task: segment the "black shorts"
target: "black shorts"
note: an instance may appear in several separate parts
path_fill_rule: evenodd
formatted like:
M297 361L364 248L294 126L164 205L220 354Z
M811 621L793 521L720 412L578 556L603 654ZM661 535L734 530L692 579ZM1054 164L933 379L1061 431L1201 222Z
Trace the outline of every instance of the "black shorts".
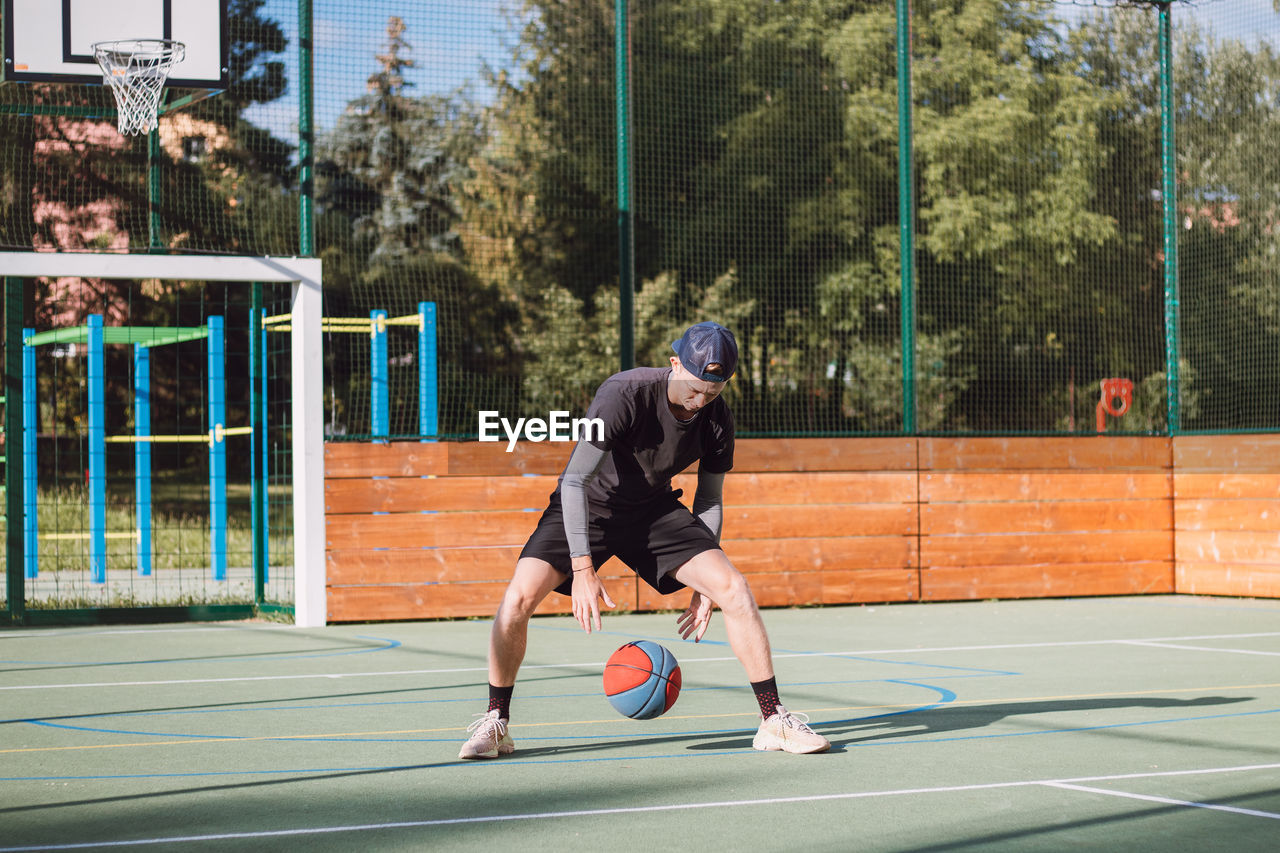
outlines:
M668 595L685 588L669 574L702 552L720 548L714 536L678 499L680 491L674 492L642 511L606 518L591 516L588 531L592 560L597 571L611 556L616 556L642 579L661 594ZM567 577L556 589L560 594L571 595L572 580L571 558L565 533L559 492L554 492L535 530L519 555L544 560Z

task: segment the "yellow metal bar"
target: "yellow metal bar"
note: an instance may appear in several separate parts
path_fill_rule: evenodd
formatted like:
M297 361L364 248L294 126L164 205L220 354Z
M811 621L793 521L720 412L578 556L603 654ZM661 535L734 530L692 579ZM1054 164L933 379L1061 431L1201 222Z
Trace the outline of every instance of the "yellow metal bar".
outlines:
M372 330L372 324L368 321L364 321L364 326L359 326L347 324L339 325L331 325L326 322L322 322L321 327L321 332L344 333L369 334ZM264 330L271 332L291 332L291 325L272 325Z
M373 322L370 318L350 317L321 317L322 331L337 332L367 332L371 330ZM262 322L264 326L269 326L268 331L290 331L291 314L282 314L264 318ZM413 314L383 320L384 325L405 326L420 326L420 315Z
M61 533L39 534L39 540L81 540L90 538L93 533L86 531L77 533ZM109 532L105 532L105 537L109 539L137 539L139 535L138 531Z
M371 321L369 318L355 317L322 317L321 322L326 324L343 325L369 325ZM263 325L277 325L291 322L292 314L281 314L265 317L262 321Z
M210 442L215 436L215 431L209 431L211 433L186 435L163 435L141 436L127 435L107 436L104 441L111 443L136 443L140 442L157 443L191 443ZM255 429L251 426L220 428L216 431L216 437L235 435L251 435Z

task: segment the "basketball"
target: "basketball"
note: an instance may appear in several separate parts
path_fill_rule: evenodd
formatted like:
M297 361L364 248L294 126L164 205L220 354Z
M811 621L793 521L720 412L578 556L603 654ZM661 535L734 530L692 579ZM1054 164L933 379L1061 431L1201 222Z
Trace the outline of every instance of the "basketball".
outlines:
M605 693L610 703L620 714L635 719L653 719L668 711L675 703L681 689L681 674L679 666L671 652L659 644L646 640L638 640L623 645L611 655L605 667L603 679Z

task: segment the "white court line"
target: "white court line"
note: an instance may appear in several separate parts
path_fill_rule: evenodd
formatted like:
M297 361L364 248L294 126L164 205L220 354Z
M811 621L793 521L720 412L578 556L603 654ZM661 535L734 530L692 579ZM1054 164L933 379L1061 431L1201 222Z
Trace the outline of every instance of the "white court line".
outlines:
M1089 793L1093 793L1178 806L1199 808L1280 820L1280 813L1276 813L1235 807L1190 801L1126 792L1103 789L1054 781L1044 783L1045 786Z
M364 672L302 674L192 679L46 684L0 686L0 691L74 688L129 687L198 684L206 684L319 679L339 680L349 678L383 677L478 672L487 672L487 667L468 667L464 668L452 668ZM601 662L593 661L588 663L572 664L530 665L521 666L521 670L554 669L568 669L589 667L600 668Z
M929 794L937 794L1041 786L1069 787L1070 783L1228 773L1280 769L1280 763L1268 764L1071 778L987 783L978 784L769 798L646 806L481 816L473 817L328 826L300 827L291 829L71 843L0 848L0 853L17 853L24 851L65 850L99 847L119 847L215 841L259 839L342 833L349 833L528 820L540 820L737 807L749 807Z
M187 679L10 685L0 685L0 691L127 687L279 681L307 679L331 679L430 675L476 672L488 672L485 666L474 667L362 672L327 673ZM1280 636L1280 632L1260 632L1239 634L1201 635L1128 639L1121 638L1096 640L984 645L817 652L773 653L773 659L825 657L863 657L894 654L916 654L941 652L1047 648L1172 642L1190 640L1239 639ZM602 661L593 660L574 663L521 666L522 671L542 669L599 669ZM729 656L694 658L679 657L681 666L700 663L737 662L737 657ZM126 660L119 665L129 665Z
M1130 640L1123 643L1125 644L1150 647L1189 650L1217 652L1239 654L1269 656L1280 656L1280 652L1227 648L1197 646L1154 641Z
M113 635L180 633L211 632L268 633L279 633L296 632L300 630L290 625L283 625L279 627L263 626L245 626L237 624L227 624L210 626L138 628L104 629L78 628L5 631L0 639L36 639L78 637L93 637Z

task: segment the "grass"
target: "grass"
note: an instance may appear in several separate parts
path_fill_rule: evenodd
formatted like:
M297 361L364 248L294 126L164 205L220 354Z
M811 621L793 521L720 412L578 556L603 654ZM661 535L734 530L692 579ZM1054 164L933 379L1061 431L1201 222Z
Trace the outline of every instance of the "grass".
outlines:
M152 570L206 568L211 565L207 485L159 484L153 495L152 530ZM37 504L39 531L39 570L53 572L88 571L90 554L90 510L86 489L64 486L40 491ZM107 544L107 570L137 570L137 523L132 491L127 495L109 494L106 512ZM229 489L227 511L227 561L230 566L252 566L253 539L248 488ZM273 555L281 549L291 550L291 535L279 532L290 527L286 507L273 502L269 509L272 534L270 544ZM0 549L0 571L7 555Z

